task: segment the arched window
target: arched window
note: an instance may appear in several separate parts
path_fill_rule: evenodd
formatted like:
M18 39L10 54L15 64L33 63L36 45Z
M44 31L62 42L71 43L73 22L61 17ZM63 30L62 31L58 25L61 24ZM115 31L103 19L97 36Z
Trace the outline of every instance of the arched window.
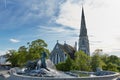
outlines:
M58 60L59 56L60 55L56 54L57 58L57 63L58 65Z

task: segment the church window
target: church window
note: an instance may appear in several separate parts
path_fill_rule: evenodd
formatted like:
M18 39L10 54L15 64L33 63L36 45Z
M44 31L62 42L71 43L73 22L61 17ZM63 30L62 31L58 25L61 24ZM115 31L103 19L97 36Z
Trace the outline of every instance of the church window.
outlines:
M58 59L59 55L57 54L56 53L57 57L57 62L58 64Z
M55 65L55 56L53 56L54 60L53 58L54 61L53 61Z
M65 61L67 58L67 54L65 54Z

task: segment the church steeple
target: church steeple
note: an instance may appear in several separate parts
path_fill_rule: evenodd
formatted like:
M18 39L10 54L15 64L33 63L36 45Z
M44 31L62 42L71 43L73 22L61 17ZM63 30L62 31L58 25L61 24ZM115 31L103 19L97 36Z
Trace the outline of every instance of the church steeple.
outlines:
M82 6L82 10L81 21L81 27L80 32L80 36L87 36L87 32L86 25L84 12L84 8Z
M86 25L84 12L84 8L82 7L81 21L80 35L79 38L79 50L85 51L84 52L88 55L90 55L89 48L89 42L87 34L87 30Z

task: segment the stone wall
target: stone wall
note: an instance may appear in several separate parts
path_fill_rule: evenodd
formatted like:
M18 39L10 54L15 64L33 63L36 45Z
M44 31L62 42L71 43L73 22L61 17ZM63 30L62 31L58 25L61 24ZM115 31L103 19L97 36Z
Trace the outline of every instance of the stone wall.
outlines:
M7 79L10 80L115 80L119 75L119 73L115 73L117 74L103 76L90 77L86 77L74 78L59 78L45 77L35 77L27 76L19 75L15 74L11 75L12 76Z

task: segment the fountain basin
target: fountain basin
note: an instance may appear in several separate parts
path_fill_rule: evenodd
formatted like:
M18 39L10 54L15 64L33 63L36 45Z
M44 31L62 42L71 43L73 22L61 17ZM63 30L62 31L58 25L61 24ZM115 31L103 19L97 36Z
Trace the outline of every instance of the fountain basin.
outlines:
M65 77L67 78L63 77L35 77L31 76L19 75L14 73L14 74L9 77L8 80L112 80L116 79L119 75L119 73L117 73L110 75L101 76L89 77Z

